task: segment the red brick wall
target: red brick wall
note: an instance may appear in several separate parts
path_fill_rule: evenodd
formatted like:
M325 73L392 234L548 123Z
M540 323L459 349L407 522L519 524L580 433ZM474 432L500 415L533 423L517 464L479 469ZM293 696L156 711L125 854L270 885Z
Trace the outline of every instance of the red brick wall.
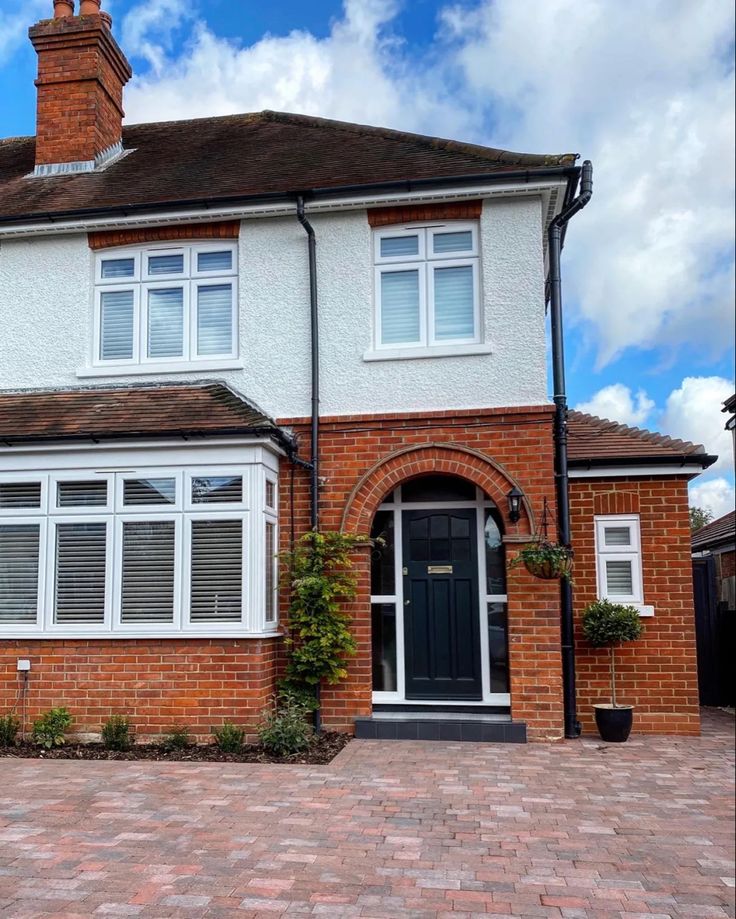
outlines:
M686 477L667 476L662 478L572 480L571 495L572 534L575 553L574 590L577 625L576 661L579 717L586 731L594 731L593 706L597 701L610 701L607 652L591 650L580 634L580 614L585 605L596 598L594 515L638 513L640 517L643 573L644 601L655 608L654 617L643 617L644 633L640 640L616 651L620 702L635 705L635 731L654 733L699 734L699 714L687 486Z
M112 714L128 715L138 736L159 735L178 724L186 725L202 742L208 739L212 728L228 720L254 730L273 693L279 639L184 639L4 640L0 646L0 714L14 705L23 680L15 670L18 657L32 660L26 699L26 729L40 712L59 706L66 706L74 718L73 733L99 732L102 722ZM25 710L19 705L19 715Z
M464 476L482 487L496 501L503 516L507 515L506 495L515 481L531 502L517 525L506 522L510 556L516 542L525 542L534 530L532 515L540 516L544 496L554 506L552 416L549 407L535 408L344 417L321 420L322 528L368 533L376 506L398 483L427 472L438 471ZM512 716L527 723L531 738L562 736L562 707L558 583L535 580L519 567L509 575L509 616ZM328 727L352 730L354 717L371 712L371 671L369 553L363 549L355 555L360 591L351 611L358 648L344 683L323 690L323 720ZM304 532L309 526L308 474L300 470L294 477L294 536ZM282 538L287 546L290 539L290 476L284 470L281 491ZM309 456L309 429L306 419L281 419L279 424L291 426L298 432L302 457Z
M723 579L736 575L736 552L732 551L719 553L717 557L720 563L720 577Z
M98 250L106 248L163 241L169 242L182 240L223 239L238 239L241 221L224 221L215 223L182 224L170 226L124 229L108 231L93 231L88 233L88 243L91 249Z

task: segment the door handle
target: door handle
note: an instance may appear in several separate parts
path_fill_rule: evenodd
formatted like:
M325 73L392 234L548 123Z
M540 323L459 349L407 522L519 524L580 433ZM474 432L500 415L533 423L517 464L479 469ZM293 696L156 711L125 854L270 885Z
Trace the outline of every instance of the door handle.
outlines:
M408 599L404 601L404 605L406 606L410 605L411 601Z

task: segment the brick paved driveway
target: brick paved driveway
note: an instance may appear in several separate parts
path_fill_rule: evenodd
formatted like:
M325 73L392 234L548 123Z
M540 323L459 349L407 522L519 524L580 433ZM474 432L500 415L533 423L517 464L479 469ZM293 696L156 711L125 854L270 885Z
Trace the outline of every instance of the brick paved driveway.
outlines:
M711 712L702 739L635 739L620 748L588 740L556 745L503 746L420 742L355 742L329 767L268 767L248 765L0 761L0 916L91 916L191 917L304 915L382 917L499 916L650 919L732 916L733 718Z

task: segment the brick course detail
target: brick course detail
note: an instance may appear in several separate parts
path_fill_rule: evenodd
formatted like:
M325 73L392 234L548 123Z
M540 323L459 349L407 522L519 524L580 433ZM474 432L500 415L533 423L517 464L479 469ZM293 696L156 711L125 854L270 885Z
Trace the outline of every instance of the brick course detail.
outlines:
M622 703L635 705L634 731L650 733L699 734L699 713L687 483L686 476L667 476L662 478L571 480L571 517L575 562L576 662L579 717L586 730L594 730L593 704L610 701L607 652L592 650L580 633L580 615L585 605L597 597L594 519L595 514L640 514L644 601L654 607L654 617L643 617L644 633L640 640L617 650L618 696Z
M94 231L88 233L88 243L91 249L98 250L114 247L160 242L171 242L185 240L201 240L238 239L240 227L240 221L225 221L214 223L198 223L156 227L127 229L107 231Z
M480 219L482 207L482 200L474 200L461 202L398 206L375 208L367 210L368 221L371 227L377 227L412 222L421 222L435 220L467 220Z

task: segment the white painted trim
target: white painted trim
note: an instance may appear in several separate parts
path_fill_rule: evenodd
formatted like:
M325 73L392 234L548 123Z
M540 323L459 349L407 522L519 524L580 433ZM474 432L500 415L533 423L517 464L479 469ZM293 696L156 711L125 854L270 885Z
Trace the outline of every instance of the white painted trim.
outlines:
M268 217L296 216L296 204L285 202L215 207L204 203L199 207L180 210L162 208L154 213L100 217L58 219L44 223L36 222L0 226L0 237L13 238L86 232L91 230L141 227ZM493 183L390 193L377 193L345 197L323 198L309 203L310 214L406 204L445 202L482 198L543 197L543 213L550 211L550 199L554 198L552 216L560 212L567 183L565 178L558 180L542 180L525 183L513 182L503 185Z
M597 587L597 595L612 602L639 607L644 607L643 574L642 555L640 533L640 515L595 515L594 521ZM606 561L630 561L633 592L629 595L614 594L607 595ZM605 545L603 533L606 526L625 526L629 528L630 540L627 545Z
M574 479L611 478L651 476L697 475L702 473L706 468L701 464L684 464L679 466L675 465L669 466L648 466L644 465L595 467L588 469L574 468L569 470L569 478Z
M151 639L172 639L181 640L205 638L232 639L244 640L283 637L285 633L277 630L257 632L248 632L230 627L216 632L190 629L183 631L162 631L159 624L158 630L153 629L149 632L136 631L106 632L99 631L95 632L89 631L85 633L60 630L49 633L31 630L26 626L24 630L14 631L3 625L3 638L25 640L49 640L68 639L93 640L97 639L112 640Z
M374 692L372 698L373 704L399 704L414 707L418 710L425 707L429 708L439 706L485 707L489 706L510 706L510 693L489 693L486 699L454 702L446 700L407 700L395 693Z
M449 344L443 345L391 348L387 346L379 350L368 350L362 355L363 362L418 359L489 354L493 351L492 345L480 343L453 345Z
M141 365L131 360L127 365L118 364L99 366L78 368L75 373L78 378L98 378L128 376L173 374L219 370L243 370L245 365L242 361L232 358L200 359L190 361L174 360L169 363L152 362Z

